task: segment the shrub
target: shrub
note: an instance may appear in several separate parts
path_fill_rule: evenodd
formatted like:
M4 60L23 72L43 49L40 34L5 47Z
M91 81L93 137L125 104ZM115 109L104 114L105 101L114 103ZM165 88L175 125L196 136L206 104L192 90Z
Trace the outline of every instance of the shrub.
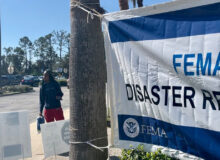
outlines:
M60 79L62 80L55 80L59 83L60 87L65 86L67 86L67 81L64 79ZM39 85L42 86L42 81L41 82L40 80Z
M58 82L60 86L67 86L67 80L63 79L59 80L56 81Z
M132 148L132 146L130 146L130 149L123 149L122 152L122 157L121 155L120 160L176 160L178 159L169 156L162 153L161 150L157 150L156 152L148 152L144 151L144 146L139 144L137 148Z
M14 86L6 86L2 88L4 90L2 91L9 92L20 92L20 93L33 91L33 87L25 85L19 86L21 85L16 85Z
M60 86L67 86L67 80L63 79L59 80L56 80ZM42 86L42 81L41 82L40 80L39 85Z

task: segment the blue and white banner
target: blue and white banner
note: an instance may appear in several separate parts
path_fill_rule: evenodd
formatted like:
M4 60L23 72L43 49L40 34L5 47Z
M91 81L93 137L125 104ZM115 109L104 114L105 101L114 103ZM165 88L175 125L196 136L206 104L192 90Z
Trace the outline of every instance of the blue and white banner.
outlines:
M107 104L111 106L112 126L112 142L116 147L129 148L129 145L137 146L139 144L144 144L146 150L151 151L161 148L163 151L182 159L198 159L197 157L205 159L220 159L220 53L220 0L180 0L153 6L126 11L108 14L105 15L103 21L106 53L108 82L107 85Z

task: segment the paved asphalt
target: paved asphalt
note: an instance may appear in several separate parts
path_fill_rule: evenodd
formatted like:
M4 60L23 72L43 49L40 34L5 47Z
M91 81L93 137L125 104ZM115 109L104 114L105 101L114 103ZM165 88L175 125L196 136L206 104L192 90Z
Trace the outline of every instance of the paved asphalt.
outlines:
M0 112L7 112L24 110L30 111L29 112L30 123L35 121L39 114L39 89L40 88L36 87L34 88L34 92L28 93L24 93L15 95L0 97ZM65 87L61 87L62 91L64 94L62 102L61 100L62 108L64 108L64 109L69 107L69 90Z

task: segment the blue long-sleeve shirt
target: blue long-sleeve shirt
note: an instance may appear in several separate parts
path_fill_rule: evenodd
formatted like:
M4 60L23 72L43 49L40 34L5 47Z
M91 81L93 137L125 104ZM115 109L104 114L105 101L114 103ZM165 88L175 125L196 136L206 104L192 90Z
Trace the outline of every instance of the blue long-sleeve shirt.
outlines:
M54 81L47 83L43 83L41 88L40 91L40 113L42 113L44 106L47 109L53 109L61 107L61 105L60 100L56 99L56 96L58 96L62 97L63 95L63 94L59 85L56 81Z

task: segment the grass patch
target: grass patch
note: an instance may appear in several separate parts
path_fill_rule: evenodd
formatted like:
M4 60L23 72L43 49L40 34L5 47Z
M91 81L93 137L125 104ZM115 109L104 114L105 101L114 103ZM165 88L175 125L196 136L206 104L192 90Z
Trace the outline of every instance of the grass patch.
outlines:
M17 93L24 93L33 91L33 87L25 85L20 86L22 85L15 85L13 86L5 86L0 89L0 95L10 94Z

